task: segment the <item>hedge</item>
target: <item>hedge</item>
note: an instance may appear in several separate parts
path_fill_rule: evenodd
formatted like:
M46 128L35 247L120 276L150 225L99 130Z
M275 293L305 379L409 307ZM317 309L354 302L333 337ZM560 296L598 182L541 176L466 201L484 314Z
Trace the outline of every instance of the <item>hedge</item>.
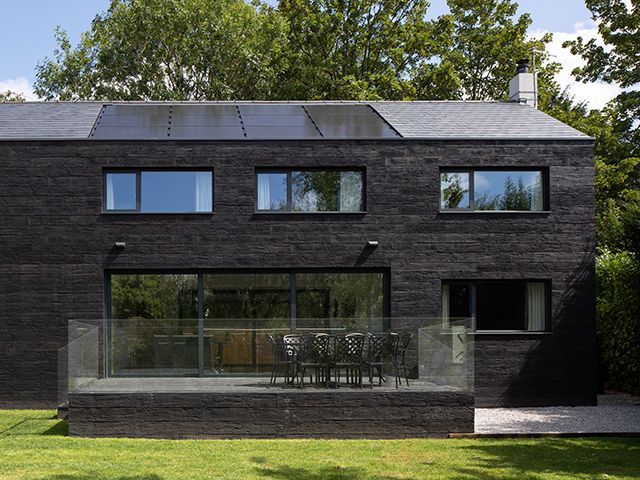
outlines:
M640 394L640 258L632 253L624 251L613 253L605 250L597 256L596 265L598 289L596 306L597 312L597 329L600 361L606 373L605 381L613 388L632 393Z

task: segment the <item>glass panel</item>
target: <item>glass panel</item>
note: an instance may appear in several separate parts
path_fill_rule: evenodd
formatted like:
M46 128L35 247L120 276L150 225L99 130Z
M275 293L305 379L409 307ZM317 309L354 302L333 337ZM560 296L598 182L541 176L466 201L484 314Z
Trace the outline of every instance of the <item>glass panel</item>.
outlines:
M267 340L267 334L285 334L290 332L290 274L209 274L204 276L204 316L205 320L204 337L204 364L205 374L249 373L264 373L271 372L272 352Z
M106 173L106 210L136 210L136 173Z
M287 173L269 173L263 172L257 174L257 196L258 194L257 206L258 210L274 210L281 211L287 209Z
M339 204L339 211L344 212L356 212L364 210L363 199L363 177L362 172L348 171L342 171L340 175Z
M362 195L363 191L362 172L332 171L299 171L292 173L292 203L293 211L302 212L345 211L361 211L363 207Z
M191 375L198 373L198 337L197 276L192 274L148 274L142 275L112 274L111 279L111 371L113 375Z
M526 330L526 317L527 307L525 282L490 282L488 283L477 283L476 288L476 324L478 330Z
M198 212L212 212L212 172L176 171L172 172L164 171L143 171L141 175L141 212L181 213Z
M440 180L441 187L441 209L470 208L469 197L469 173L465 172L442 172Z
M471 308L471 287L467 284L459 284L454 283L447 285L449 298L448 299L448 317L453 318L467 318L472 315Z
M297 330L301 332L310 331L325 331L329 333L356 332L382 332L384 327L382 319L384 312L384 290L382 273L302 273L296 275Z
M541 171L475 171L474 176L474 201L476 210L502 210L525 211L538 211L543 210L543 184Z

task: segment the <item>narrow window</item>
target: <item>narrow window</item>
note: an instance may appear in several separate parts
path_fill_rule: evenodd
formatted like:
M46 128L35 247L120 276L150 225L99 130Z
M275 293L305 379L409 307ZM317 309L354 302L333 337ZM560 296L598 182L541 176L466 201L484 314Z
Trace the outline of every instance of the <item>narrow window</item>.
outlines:
M136 210L136 173L107 173L105 177L106 179L106 187L105 191L106 197L106 210Z
M149 170L130 172L106 172L105 177L105 200L104 205L105 211L128 211L146 213L209 213L213 211L213 171L163 171Z
M324 212L364 212L364 175L362 171L346 170L321 170L276 172L262 171L257 172L257 211L277 211L303 213Z
M546 195L543 170L523 170L519 171L493 170L445 171L440 173L441 195L441 209L446 210L503 211L544 211Z
M547 316L547 283L538 281L482 281L480 282L444 282L442 288L442 315L447 320L474 317L477 331L548 331Z

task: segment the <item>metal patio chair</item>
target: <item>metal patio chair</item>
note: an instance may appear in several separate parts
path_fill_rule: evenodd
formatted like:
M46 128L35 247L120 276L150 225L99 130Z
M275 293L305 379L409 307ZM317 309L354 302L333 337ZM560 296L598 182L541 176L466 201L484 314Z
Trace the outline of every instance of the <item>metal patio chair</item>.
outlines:
M405 362L406 351L413 336L414 335L409 333L401 335L394 333L389 334L392 358L392 362L396 383L396 389L402 384L402 377L400 373L401 369L408 387L409 383Z
M336 386L340 387L341 369L345 369L345 377L348 383L358 383L362 388L362 372L365 367L364 348L366 336L360 333L354 333L341 336L335 337L334 360L332 368L336 370Z
M320 384L322 380L327 388L329 386L331 363L331 343L332 337L327 334L321 333L320 334L308 335L305 347L301 352L301 356L298 361L298 366L300 370L300 379L301 387L304 388L304 377L307 369L314 369L316 377L316 384ZM311 374L310 376L311 381L313 381Z
M282 337L275 337L271 335L267 335L268 342L270 346L272 354L272 369L270 381L269 385L275 385L278 377L278 372L283 369L285 384L288 384L290 380L290 375L293 365L291 358L287 353Z
M389 343L388 334L381 335L369 334L365 356L365 363L369 376L369 384L370 388L373 388L374 369L377 372L380 387L383 381L387 382L384 376L385 361L389 350Z
M300 371L300 361L306 357L306 352L308 340L308 335L292 334L283 335L283 340L286 352L290 362L291 362L293 373L290 377L290 383L294 383L298 379L298 375Z

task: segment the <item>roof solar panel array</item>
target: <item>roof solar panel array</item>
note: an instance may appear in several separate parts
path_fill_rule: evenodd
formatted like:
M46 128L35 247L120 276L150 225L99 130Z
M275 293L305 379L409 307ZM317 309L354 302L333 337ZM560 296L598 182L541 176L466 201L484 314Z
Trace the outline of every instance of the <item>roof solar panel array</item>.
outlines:
M94 139L198 139L209 140L232 139L334 139L395 137L400 136L369 105L322 105L270 104L240 104L236 105L222 104L186 105L118 104L104 106L97 119L90 135Z

